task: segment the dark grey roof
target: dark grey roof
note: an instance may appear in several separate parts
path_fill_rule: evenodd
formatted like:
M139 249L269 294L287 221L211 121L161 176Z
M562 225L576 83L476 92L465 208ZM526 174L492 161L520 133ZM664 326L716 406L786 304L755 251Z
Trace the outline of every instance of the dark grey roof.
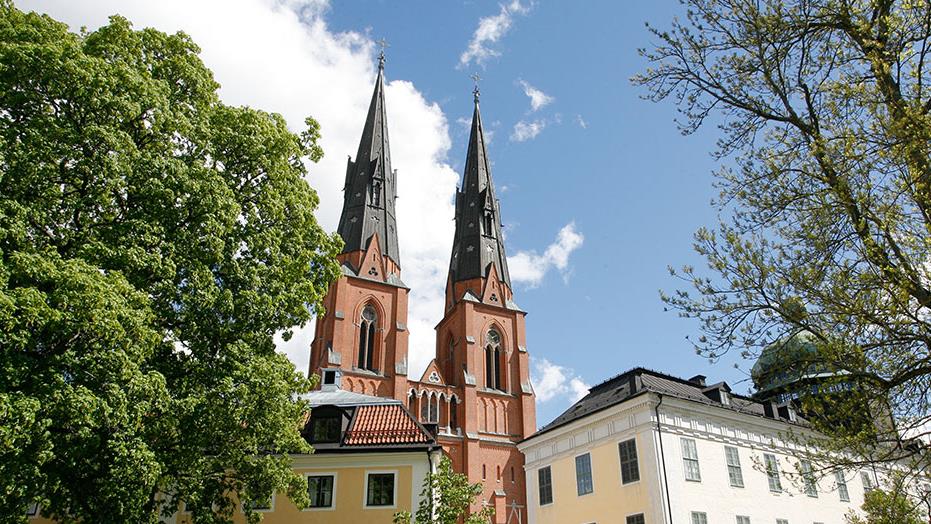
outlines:
M529 438L533 438L554 429L648 392L657 393L756 416L767 416L764 404L747 397L730 393L730 404L726 405L709 397L706 393L715 388L730 389L724 381L711 386L703 386L681 378L638 367L607 380L591 388L588 394Z
M384 65L380 63L371 101L355 161L348 160L344 192L344 203L338 229L344 243L343 253L367 249L371 237L377 232L382 252L400 267L395 215L396 183L396 174L391 167L384 95Z
M480 277L485 277L490 266L495 265L499 279L511 287L503 241L499 203L496 197L483 132L478 100L476 95L473 117L462 186L457 192L455 217L456 227L450 265L450 281L455 282Z

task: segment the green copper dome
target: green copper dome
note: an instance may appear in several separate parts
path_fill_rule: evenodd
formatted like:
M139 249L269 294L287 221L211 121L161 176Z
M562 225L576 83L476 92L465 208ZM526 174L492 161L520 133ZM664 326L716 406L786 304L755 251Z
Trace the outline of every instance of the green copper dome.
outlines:
M801 331L796 334L767 346L763 351L751 370L751 376L759 396L768 396L776 394L792 392L798 393L802 388L807 389L815 386L819 379L828 378L835 375L823 361L819 354L816 337L808 331Z

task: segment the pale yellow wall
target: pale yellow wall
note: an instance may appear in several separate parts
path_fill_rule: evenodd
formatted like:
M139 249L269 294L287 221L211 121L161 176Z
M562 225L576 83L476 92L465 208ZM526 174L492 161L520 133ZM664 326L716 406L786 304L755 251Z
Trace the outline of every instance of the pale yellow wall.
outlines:
M294 468L299 474L324 473L335 473L335 509L310 509L301 511L283 494L276 495L272 511L264 512L263 524L281 524L352 523L379 522L390 523L394 513L400 511L411 511L412 487L412 466L394 466L385 468L352 467L332 468ZM390 508L363 508L364 502L366 471L397 471L395 506ZM177 524L191 524L190 516L182 514L177 519ZM233 520L237 524L245 523L244 515L238 513Z
M571 454L558 457L551 463L553 486L553 504L537 507L535 524L569 524L595 522L603 522L606 516L611 515L614 522L623 522L627 515L644 513L650 523L649 481L650 476L645 455L652 445L640 435L636 435L640 477L640 481L624 485L621 481L617 443L627 438L604 442L590 449L578 448ZM586 452L591 453L593 477L593 493L581 496L577 494L575 466L575 457ZM531 504L538 504L539 493L537 479L537 468L528 471L529 483L532 487Z
M365 523L390 523L395 512L402 511L415 512L423 482L428 466L425 452L375 455L377 454L310 456L303 460L304 464L296 464L294 470L301 475L319 473L335 474L334 509L309 509L301 511L282 493L275 496L272 510L263 512L263 522L268 524ZM391 507L364 508L365 496L366 472L396 472L395 506ZM172 523L177 524L192 524L190 514L178 513ZM29 519L29 524L55 524L55 522L40 516ZM240 511L234 517L235 524L244 524L246 519ZM307 464L307 462L316 462L321 464Z

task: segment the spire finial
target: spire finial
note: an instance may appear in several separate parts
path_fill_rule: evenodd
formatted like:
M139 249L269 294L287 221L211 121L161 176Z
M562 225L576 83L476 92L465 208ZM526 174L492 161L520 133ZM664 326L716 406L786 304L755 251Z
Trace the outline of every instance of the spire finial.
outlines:
M379 57L378 55L379 65L379 69L384 69L385 59L385 49L390 47L386 39L382 38L375 42L380 48Z
M473 96L474 94L474 101L476 104L479 102L480 92L479 86L479 82L481 78L477 73L473 73L470 77L474 83Z

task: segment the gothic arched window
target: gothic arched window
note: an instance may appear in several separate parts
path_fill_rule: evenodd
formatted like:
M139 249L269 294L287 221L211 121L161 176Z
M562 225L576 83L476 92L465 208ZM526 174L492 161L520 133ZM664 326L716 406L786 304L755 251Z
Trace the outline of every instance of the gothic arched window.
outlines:
M439 423L439 410L440 396L436 396L434 401L430 402L429 407L429 417L428 422L433 423Z
M486 388L501 390L500 357L501 353L500 342L500 334L494 329L490 329L486 335L485 357L486 369L485 378L486 376Z
M455 369L454 364L454 341L452 337L450 337L448 342L446 363L445 378L449 385L456 385Z
M375 346L377 319L377 314L374 307L370 305L366 305L363 309L360 317L358 359L358 368L376 372L375 361Z
M450 401L449 406L449 427L453 430L459 427L458 420L458 404L457 400L454 396Z
M430 405L432 401L431 396L427 394L420 397L421 407L420 414L421 422L428 423L430 422Z

